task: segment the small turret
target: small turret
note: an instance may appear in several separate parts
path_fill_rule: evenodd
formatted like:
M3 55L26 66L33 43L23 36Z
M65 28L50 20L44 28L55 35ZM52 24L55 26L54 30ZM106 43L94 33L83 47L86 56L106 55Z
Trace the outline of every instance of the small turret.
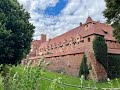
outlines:
M87 24L91 22L93 22L92 18L89 16L86 21L86 25Z

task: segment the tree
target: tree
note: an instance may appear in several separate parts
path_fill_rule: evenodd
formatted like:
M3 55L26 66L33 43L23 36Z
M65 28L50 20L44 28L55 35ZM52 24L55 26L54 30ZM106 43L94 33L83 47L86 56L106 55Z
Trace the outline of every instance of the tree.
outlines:
M96 37L93 41L93 48L95 56L98 62L102 64L105 68L107 71L107 66L109 65L107 65L108 63L107 59L108 61L107 56L107 43L106 45L105 40L103 36L96 36Z
M120 0L105 0L106 2L106 6L107 8L103 11L105 12L103 12L105 17L107 18L107 22L112 24L112 25L114 29L114 33L113 31L115 38L116 36L117 41L120 42Z
M87 59L85 55L83 55L82 61L80 67L79 76L84 75L85 77L86 79L88 74L89 74L89 70L87 64Z
M0 0L0 64L15 64L20 63L21 60L26 57L26 56L29 52L30 50L30 46L32 41L32 37L34 32L34 28L36 28L30 23L29 22L30 17L29 13L24 10L22 6L20 6L20 4L16 1L18 0Z

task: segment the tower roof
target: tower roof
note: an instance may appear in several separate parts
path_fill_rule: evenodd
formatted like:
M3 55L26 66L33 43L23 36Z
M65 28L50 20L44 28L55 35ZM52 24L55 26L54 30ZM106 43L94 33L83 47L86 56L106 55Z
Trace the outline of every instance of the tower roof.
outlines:
M86 21L86 24L92 22L93 22L92 18L89 16Z

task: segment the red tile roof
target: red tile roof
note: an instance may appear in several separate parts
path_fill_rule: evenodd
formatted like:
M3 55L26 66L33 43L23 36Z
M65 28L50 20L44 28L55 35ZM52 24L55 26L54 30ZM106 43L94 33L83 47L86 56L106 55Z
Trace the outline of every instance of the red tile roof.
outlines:
M48 42L43 42L40 46L40 48L47 48L49 42L47 41Z
M75 38L75 37L78 33L80 27L78 27L74 29L63 34L52 39L51 40L49 43L50 44L59 43L57 42L62 42L62 43L66 40L70 40L70 38Z
M73 40L77 37L80 37L81 40L84 40L84 37L95 34L103 35L107 41L108 40L116 41L114 37L113 38L113 34L112 31L113 33L113 28L110 26L106 24L94 21L93 21L91 17L88 17L86 21L86 23L82 24L82 25L75 28L67 32L52 39L48 41L41 44L41 41L39 40L35 40L33 41L33 45L39 45L41 50L41 48L48 48L48 46L55 46L56 44L58 45L62 44L66 42L70 42L68 41ZM75 51L70 52L72 51L67 52L63 52L62 51L62 55L66 54L79 52L81 51L73 50ZM114 50L110 51L112 50L108 51L111 53L112 51L115 52ZM57 54L59 53L55 54L53 55L61 55L61 54ZM88 23L89 25L86 27L86 26Z
M76 28L71 30L67 32L52 39L48 42L42 43L40 48L45 48L49 45L57 44L62 43L66 41L68 41L73 38L76 38L76 36L83 37L94 34L104 35L105 37L105 39L110 40L115 40L115 39L112 34L112 32L113 28L110 26L103 23L93 21L90 16L89 18L88 16L86 23L81 26L76 27ZM91 22L91 24L88 29L89 30L85 30L85 25L89 23ZM108 34L105 34L106 31Z
M31 43L36 46L40 46L41 44L41 40L35 40Z
M120 49L108 49L108 53L116 54L120 54Z
M98 27L94 24L92 25L91 25L89 29L83 33L82 37L83 37L94 34L105 35L103 31L102 31L100 27Z
M114 41L116 41L115 37L110 36L106 35L104 38L107 40Z

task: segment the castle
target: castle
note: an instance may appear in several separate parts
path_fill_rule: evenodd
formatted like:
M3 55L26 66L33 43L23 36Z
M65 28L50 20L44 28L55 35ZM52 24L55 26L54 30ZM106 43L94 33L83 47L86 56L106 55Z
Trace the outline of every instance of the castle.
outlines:
M83 55L85 54L87 58L87 64L89 68L92 67L92 70L90 70L89 77L94 79L98 81L101 80L103 80L107 78L107 74L105 68L99 63L97 61L94 55L93 47L92 46L94 38L98 35L103 36L104 36L108 49L108 53L113 54L120 54L120 45L113 36L113 29L111 26L104 23L100 23L99 21L93 21L91 17L88 17L85 23L84 24L80 23L81 24L77 27L65 33L47 41L46 40L46 35L42 34L41 36L41 40L35 40L33 41L31 46L31 50L28 56L26 57L29 59L23 60L22 64L25 64L29 62L29 60L33 59L33 63L34 65L38 63L39 59L42 57L46 58L45 59L44 63L49 62L51 62L47 69L50 71L60 72L64 72L64 73L69 75L78 76L79 74L80 65L82 60Z

